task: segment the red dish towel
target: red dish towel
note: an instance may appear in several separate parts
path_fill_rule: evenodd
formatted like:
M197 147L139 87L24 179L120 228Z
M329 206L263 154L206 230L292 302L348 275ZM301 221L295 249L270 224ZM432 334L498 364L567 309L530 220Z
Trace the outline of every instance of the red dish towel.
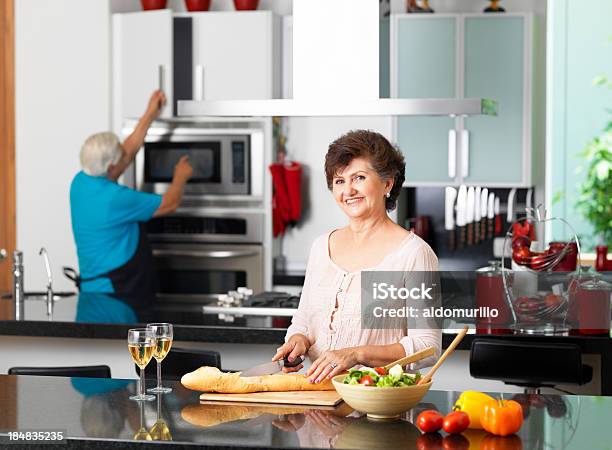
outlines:
M284 171L290 209L290 218L292 222L298 222L301 216L301 206L302 208L301 195L302 165L296 162L292 162L284 164Z
M281 164L275 163L268 166L272 176L273 190L273 233L274 237L284 234L286 227L290 224L294 224L299 220L301 213L301 180L302 168L300 164L295 162Z

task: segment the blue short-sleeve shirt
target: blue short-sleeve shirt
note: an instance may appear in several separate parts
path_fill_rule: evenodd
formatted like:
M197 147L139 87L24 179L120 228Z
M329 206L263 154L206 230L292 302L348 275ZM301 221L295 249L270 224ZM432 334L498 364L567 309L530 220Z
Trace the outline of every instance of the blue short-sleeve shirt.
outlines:
M163 198L159 195L140 192L118 184L105 177L90 176L81 171L76 175L71 184L70 195L72 228L76 244L81 277L85 279L99 276L122 266L132 258L137 249L139 238L139 228L138 223L148 221L159 207ZM104 277L81 283L81 291L109 293L114 292L110 278Z

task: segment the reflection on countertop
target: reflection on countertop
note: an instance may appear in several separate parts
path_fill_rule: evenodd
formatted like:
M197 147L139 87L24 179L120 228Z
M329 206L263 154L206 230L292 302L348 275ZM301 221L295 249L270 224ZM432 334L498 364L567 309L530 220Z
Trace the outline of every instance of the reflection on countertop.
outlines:
M136 382L123 380L19 376L15 377L0 375L0 413L4 418L16 417L19 407L19 421L11 424L7 419L0 435L0 443L7 441L7 432L40 429L64 430L68 439L102 445L106 448L126 448L134 439L166 440L164 448L183 448L187 445L199 445L203 447L229 447L281 449L296 448L365 448L369 449L404 448L428 448L425 441L433 440L434 448L509 448L599 448L612 442L612 430L606 422L612 411L612 397L516 394L513 398L522 405L525 421L518 434L510 438L496 438L481 430L467 430L458 438L449 438L443 434L421 435L413 423L423 409L435 409L444 414L450 411L460 392L431 390L418 406L402 415L401 420L390 422L371 421L343 403L334 408L309 407L298 405L265 405L200 402L196 392L186 390L178 383L171 383L174 392L157 397L157 401L137 402L127 399L136 390ZM458 440L467 445L463 447L452 446Z

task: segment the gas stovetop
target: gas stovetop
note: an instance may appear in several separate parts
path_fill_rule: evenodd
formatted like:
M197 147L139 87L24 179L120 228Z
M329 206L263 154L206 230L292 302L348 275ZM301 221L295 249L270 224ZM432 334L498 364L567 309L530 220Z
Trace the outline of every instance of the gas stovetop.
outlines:
M251 296L247 299L243 301L242 306L245 307L254 307L277 308L284 308L297 309L299 302L299 296L295 296L284 292L265 292Z
M299 302L299 297L283 292L265 292L251 296L242 302L242 305L221 306L215 305L202 306L204 314L218 314L240 316L267 316L292 317L296 312Z

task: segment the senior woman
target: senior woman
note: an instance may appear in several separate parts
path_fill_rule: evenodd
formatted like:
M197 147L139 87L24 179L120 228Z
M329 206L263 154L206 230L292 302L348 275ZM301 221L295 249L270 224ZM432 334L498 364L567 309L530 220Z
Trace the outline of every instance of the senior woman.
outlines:
M338 205L348 218L348 226L331 231L317 238L312 245L299 307L286 334L285 344L278 349L272 360L279 360L286 357L291 361L306 353L313 362L306 374L311 382L318 382L336 375L356 365L381 366L427 347L434 347L439 355L441 343L441 329L362 329L360 309L361 271L438 271L437 257L427 243L416 235L393 222L387 213L395 208L405 175L405 163L402 154L381 135L373 131L357 130L340 137L330 145L325 160L325 172L327 183ZM420 365L430 365L433 358L429 358ZM297 371L300 366L284 371Z

